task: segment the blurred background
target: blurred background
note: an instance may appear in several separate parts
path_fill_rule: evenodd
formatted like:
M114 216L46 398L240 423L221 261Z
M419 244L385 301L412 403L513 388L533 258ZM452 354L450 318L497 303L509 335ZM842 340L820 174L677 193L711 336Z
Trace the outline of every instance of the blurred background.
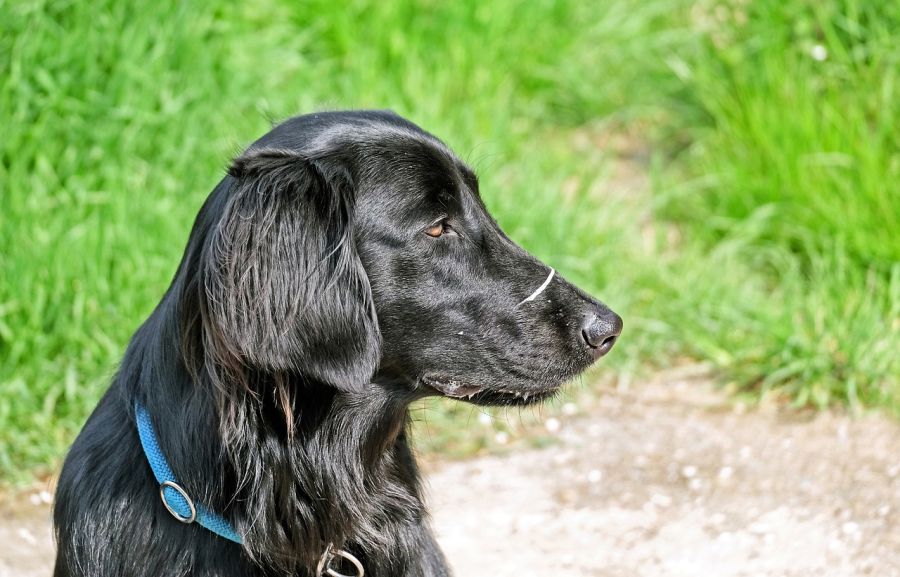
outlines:
M106 387L131 335L160 299L176 269L195 214L233 156L280 119L320 109L391 108L442 138L480 173L484 201L511 237L622 314L626 330L615 350L554 403L522 411L491 411L436 400L414 408L415 440L428 473L438 536L459 575L575 575L689 577L898 575L900 548L900 178L900 2L875 0L251 0L244 2L0 0L0 577L46 576L52 557L48 507L61 457Z
M695 365L746 403L762 399L819 408L833 404L898 412L900 397L900 2L871 0L503 0L411 1L254 0L246 2L0 0L0 483L9 486L50 475L107 384L130 336L159 300L172 278L195 214L233 156L277 121L298 113L335 108L391 108L442 138L479 172L487 205L512 238L622 313L627 329L614 352L576 389L589 397L606 383L622 387L651 378L657 369ZM481 416L470 408L439 404L429 407L429 432L419 446L448 455L472 455L505 441L502 424L488 433L462 426ZM545 411L572 411L565 400Z

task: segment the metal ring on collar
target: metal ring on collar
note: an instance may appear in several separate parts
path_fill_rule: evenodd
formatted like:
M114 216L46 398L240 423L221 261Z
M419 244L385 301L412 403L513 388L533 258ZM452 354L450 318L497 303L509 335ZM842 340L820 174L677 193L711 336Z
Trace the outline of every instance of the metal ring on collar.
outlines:
M333 549L333 544L329 543L318 564L316 573L317 577L327 574L332 577L364 577L364 569L360 561L353 555L340 549ZM337 557L348 560L355 568L357 572L355 575L346 575L338 572L330 567L330 562Z
M197 513L196 508L192 500L181 486L172 481L164 481L160 486L160 496L163 503L167 510L180 522L188 524L193 523L196 519ZM179 514L167 501L165 491L165 487L170 487L176 491L184 498L188 505L190 510L190 516L186 517Z

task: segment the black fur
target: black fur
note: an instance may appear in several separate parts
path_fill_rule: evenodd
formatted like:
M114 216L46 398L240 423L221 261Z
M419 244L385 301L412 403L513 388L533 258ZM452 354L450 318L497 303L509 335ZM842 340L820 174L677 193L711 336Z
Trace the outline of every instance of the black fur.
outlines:
M159 305L131 340L117 376L72 447L60 477L54 514L58 545L56 577L263 576L310 576L329 542L358 556L370 576L448 576L444 559L428 527L416 465L406 438L407 405L423 396L442 394L484 404L523 404L545 398L610 348L622 327L619 317L557 275L538 299L522 303L547 277L549 269L506 238L484 209L475 176L443 143L407 121L388 112L343 112L300 116L281 124L239 156L200 210L176 276ZM164 508L134 427L133 406L139 399L151 414L163 450L177 478L193 498L229 519L245 541L241 547L198 526L178 523Z

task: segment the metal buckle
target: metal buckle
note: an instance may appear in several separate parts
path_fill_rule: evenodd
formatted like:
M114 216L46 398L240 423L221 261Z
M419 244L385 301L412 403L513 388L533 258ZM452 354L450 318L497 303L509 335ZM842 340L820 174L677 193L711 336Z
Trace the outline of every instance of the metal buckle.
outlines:
M317 577L327 574L332 577L364 577L364 569L361 563L356 557L349 553L340 549L333 549L333 544L329 543L318 564L316 572ZM331 561L338 557L348 560L355 568L357 572L355 575L346 575L338 572L330 567Z
M160 486L160 497L165 507L171 515L181 522L188 524L192 523L196 520L197 512L194 504L192 500L181 486L174 482L170 481L164 481ZM165 487L170 487L178 492L184 498L188 505L191 513L189 517L185 517L181 515L172 508L167 501L165 494Z

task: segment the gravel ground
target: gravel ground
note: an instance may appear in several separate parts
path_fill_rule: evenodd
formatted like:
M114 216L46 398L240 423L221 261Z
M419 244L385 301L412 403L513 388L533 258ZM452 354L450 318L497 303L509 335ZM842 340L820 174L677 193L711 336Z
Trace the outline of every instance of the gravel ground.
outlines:
M513 577L562 575L610 577L791 577L900 576L900 423L877 417L852 418L838 413L801 413L770 408L745 412L705 384L649 385L632 392L607 395L586 415L561 424L558 447L441 466L431 476L432 507L438 535L459 576Z
M876 416L853 418L841 413L801 413L770 407L747 412L704 384L672 380L608 394L576 415L559 417L552 427L557 441L551 448L428 466L429 492L436 531L459 577L539 577L563 575L617 577L900 576L900 423ZM49 576L54 550L49 531L48 495L37 491L0 510L0 577Z

